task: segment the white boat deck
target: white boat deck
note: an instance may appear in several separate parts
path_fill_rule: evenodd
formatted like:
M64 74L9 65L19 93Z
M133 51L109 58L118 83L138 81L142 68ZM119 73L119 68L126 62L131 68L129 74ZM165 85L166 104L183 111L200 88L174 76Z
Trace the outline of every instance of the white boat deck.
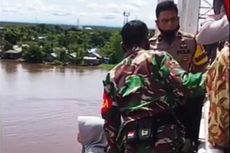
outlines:
M207 102L209 101L205 102L203 107L202 110L202 117L200 125L200 129L199 138L201 142L200 146L199 147L198 153L208 153L206 149L207 144L206 141L207 143L208 133L208 114L209 106L209 102Z

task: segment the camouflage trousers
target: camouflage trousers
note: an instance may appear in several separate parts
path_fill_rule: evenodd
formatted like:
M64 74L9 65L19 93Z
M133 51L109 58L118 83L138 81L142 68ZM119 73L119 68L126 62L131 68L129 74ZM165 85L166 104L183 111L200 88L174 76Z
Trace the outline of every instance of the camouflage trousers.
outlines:
M123 149L122 153L181 153L181 148L183 147L185 139L184 138L184 132L176 125L163 125L159 127L158 127L155 141L149 141L133 143L129 144L124 142Z

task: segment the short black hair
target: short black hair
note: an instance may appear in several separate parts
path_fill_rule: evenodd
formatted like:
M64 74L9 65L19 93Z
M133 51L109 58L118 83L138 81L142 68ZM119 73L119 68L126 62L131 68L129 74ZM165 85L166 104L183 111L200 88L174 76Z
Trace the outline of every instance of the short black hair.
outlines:
M139 46L147 37L148 33L148 29L147 25L143 22L139 20L134 20L127 22L123 27L120 33L122 38L123 43L127 46L131 47L135 46Z
M215 14L220 14L221 12L221 7L224 6L224 1L222 0L213 0L213 9Z
M175 11L178 15L178 9L176 4L172 1L167 0L169 1L164 1L159 3L156 8L156 17L158 18L159 17L161 12L164 11Z

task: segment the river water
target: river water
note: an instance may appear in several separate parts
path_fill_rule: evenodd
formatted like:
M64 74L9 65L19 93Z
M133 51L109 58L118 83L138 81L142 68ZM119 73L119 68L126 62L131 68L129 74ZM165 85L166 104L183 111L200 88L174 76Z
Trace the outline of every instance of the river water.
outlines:
M81 153L81 146L76 142L77 128L77 116L82 115L93 115L100 116L100 110L102 91L103 90L102 81L107 73L108 72L94 67L83 67L70 66L66 67L60 66L52 66L32 64L25 64L0 60L0 110L1 144L0 148L2 153Z

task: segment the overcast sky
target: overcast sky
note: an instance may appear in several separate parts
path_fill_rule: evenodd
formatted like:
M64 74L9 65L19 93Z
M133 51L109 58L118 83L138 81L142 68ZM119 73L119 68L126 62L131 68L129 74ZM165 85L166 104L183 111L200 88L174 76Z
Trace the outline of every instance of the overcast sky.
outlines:
M112 26L119 27L123 25L123 12L126 11L130 12L129 20L134 19L139 19L143 21L147 24L149 28L155 28L155 11L157 0L0 0L0 21L11 21L28 22L45 23L49 23L68 24L77 25L78 18L80 25L97 25ZM173 0L176 2L177 4L177 0Z

